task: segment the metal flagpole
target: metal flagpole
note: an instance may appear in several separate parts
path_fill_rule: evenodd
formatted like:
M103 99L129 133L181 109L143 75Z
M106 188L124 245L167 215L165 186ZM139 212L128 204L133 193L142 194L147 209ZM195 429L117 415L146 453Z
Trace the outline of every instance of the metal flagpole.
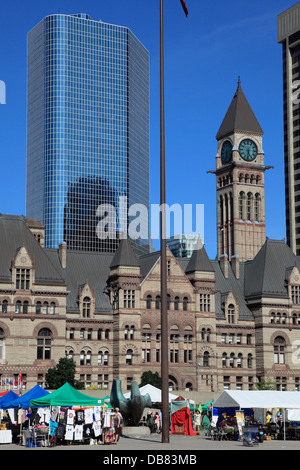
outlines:
M168 330L167 307L167 288L166 265L166 210L165 206L166 202L165 173L165 133L164 110L164 57L163 34L163 0L160 0L160 203L161 207L160 218L160 238L161 260L161 368L162 390L162 443L169 443L169 419L168 364Z

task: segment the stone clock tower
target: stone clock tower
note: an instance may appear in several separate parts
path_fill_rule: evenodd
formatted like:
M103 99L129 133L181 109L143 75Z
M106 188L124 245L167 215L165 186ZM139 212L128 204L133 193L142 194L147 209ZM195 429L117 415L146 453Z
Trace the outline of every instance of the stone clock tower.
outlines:
M263 132L242 90L239 78L237 89L219 130L216 136L218 148L216 162L217 198L217 228L218 260L227 255L229 262L236 258L242 261L253 259L265 241L265 211L264 188L264 175L266 168L264 164L264 154L262 148L262 140Z

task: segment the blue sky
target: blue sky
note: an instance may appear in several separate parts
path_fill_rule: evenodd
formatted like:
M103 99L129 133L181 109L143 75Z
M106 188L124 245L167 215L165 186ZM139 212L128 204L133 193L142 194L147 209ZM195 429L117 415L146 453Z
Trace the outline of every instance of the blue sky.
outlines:
M215 168L215 157L217 149L215 136L236 90L239 75L243 90L264 132L263 144L266 165L274 165L274 169L266 172L265 192L266 206L266 235L271 238L281 239L286 236L284 190L282 88L281 45L277 44L277 15L297 2L286 0L237 0L206 2L198 0L185 0L189 11L189 20L185 17L179 0L164 0L165 73L166 168L167 204L204 204L205 238L206 250L211 258L216 257L216 185L215 176L206 172ZM0 105L0 154L1 168L0 213L25 214L26 162L26 67L27 33L45 16L56 13L88 13L93 19L129 27L150 53L150 203L159 204L159 132L159 0L78 0L26 1L16 0L12 2L4 0L1 4L0 27L0 79L6 83L6 105Z

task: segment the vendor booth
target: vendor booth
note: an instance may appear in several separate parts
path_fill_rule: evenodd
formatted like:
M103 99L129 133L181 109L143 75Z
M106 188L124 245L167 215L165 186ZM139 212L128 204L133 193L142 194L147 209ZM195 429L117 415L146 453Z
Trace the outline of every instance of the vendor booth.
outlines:
M191 417L190 409L188 400L183 399L182 397L178 397L177 399L171 402L171 434L192 435L192 436L197 435L193 431Z
M24 409L28 409L33 407L30 403L31 400L40 398L44 396L49 395L49 391L44 390L41 386L37 385L23 395L20 395L22 396L16 398L9 403L9 408L20 409L20 408Z
M300 393L291 391L273 391L269 390L257 391L244 391L228 390L223 392L216 400L214 403L214 407L219 408L233 408L237 410L250 408L255 409L279 409L284 410L284 413L282 425L282 438L286 439L286 423L289 413L291 415L296 414L296 410L300 410Z
M260 391L244 391L228 390L223 392L214 402L213 406L217 408L222 407L235 407L236 409L245 408L278 408L291 409L300 408L300 392L278 391L272 391L268 390Z
M0 397L0 409L3 410L8 410L10 406L9 407L10 402L19 397L18 396L17 394L11 390ZM6 425L1 423L0 428L0 444L9 443L13 442L12 441L12 433L10 429L6 429Z
M113 433L114 433L112 408L105 403L103 399L91 397L75 389L70 384L66 383L63 386L49 394L40 398L35 398L30 400L30 407L38 407L38 412L41 418L40 421L47 425L48 433L48 445L54 445L59 442L77 443L90 443L94 440L101 439L105 443L109 443L113 442Z
M152 404L158 404L162 402L162 391L158 388L150 384L145 385L139 388L141 396L143 396L147 394L149 394ZM169 394L169 402L176 399L178 396L174 394L170 393ZM131 392L129 392L124 394L125 399L126 398L130 398L131 394Z

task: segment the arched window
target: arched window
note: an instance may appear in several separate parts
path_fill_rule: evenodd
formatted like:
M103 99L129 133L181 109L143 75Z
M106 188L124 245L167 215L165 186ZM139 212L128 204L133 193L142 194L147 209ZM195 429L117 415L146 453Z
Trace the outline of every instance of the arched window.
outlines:
M109 352L106 350L100 350L98 353L98 365L101 366L108 366L109 364Z
M242 353L239 353L237 359L237 366L238 368L242 368L243 364L243 357Z
M148 295L146 301L146 307L147 309L151 309L152 297L151 295Z
M126 365L132 365L133 363L133 351L132 349L128 349L126 352Z
M2 313L7 313L8 309L8 302L7 300L3 300L2 303Z
M50 314L55 314L55 302L51 302L50 305Z
M183 299L183 311L187 311L188 309L188 299L189 298L185 297Z
M80 365L91 365L91 352L89 349L88 351L82 350L80 353Z
M155 309L159 310L161 307L161 300L160 296L156 296L155 303Z
M250 221L252 220L252 205L253 197L252 193L249 192L247 195L247 220Z
M28 313L28 304L29 306L28 301L24 301L23 304L23 313Z
M82 314L84 318L88 318L90 317L91 309L91 299L88 297L84 297L83 301L83 305Z
M275 338L274 343L274 363L277 364L284 364L285 362L285 350L286 344L284 338L280 336L279 336Z
M239 211L239 218L240 220L244 220L244 208L245 194L242 190L239 195L238 205Z
M132 340L134 339L135 327L134 325L131 325L129 333L129 339Z
M178 310L179 308L179 298L177 295L174 300L174 310Z
M258 222L260 221L260 213L261 201L261 197L259 193L255 194L254 207L254 220Z
M4 332L2 328L0 328L0 361L4 359Z
M52 333L50 329L46 328L42 328L38 333L37 342L37 359L42 359L46 360L51 359L51 349Z
M233 304L230 304L228 307L228 323L232 324L235 323L235 308Z
M252 368L253 362L253 358L251 352L249 355L248 353L247 360L247 366L248 368Z
M203 355L203 367L209 367L210 363L209 365L209 360L210 356L208 351L205 351Z
M170 310L171 304L171 298L170 294L167 294L167 310Z
M220 210L220 222L222 228L224 224L224 209L223 200L223 196L220 196L219 202Z
M227 353L223 353L222 356L222 367L225 368L227 367Z
M36 313L36 314L40 314L41 312L41 303L39 300L36 304L36 311L35 309Z
M189 383L186 383L185 387L185 391L191 391L193 390L193 386L191 382L187 382Z
M21 301L17 301L15 307L15 313L21 313Z
M124 331L124 339L126 340L128 339L129 329L129 325L126 325Z
M236 354L232 353L231 352L229 362L229 366L232 368L234 368L235 355Z
M43 314L47 314L48 312L48 302L45 301L43 304L43 308L42 312Z

